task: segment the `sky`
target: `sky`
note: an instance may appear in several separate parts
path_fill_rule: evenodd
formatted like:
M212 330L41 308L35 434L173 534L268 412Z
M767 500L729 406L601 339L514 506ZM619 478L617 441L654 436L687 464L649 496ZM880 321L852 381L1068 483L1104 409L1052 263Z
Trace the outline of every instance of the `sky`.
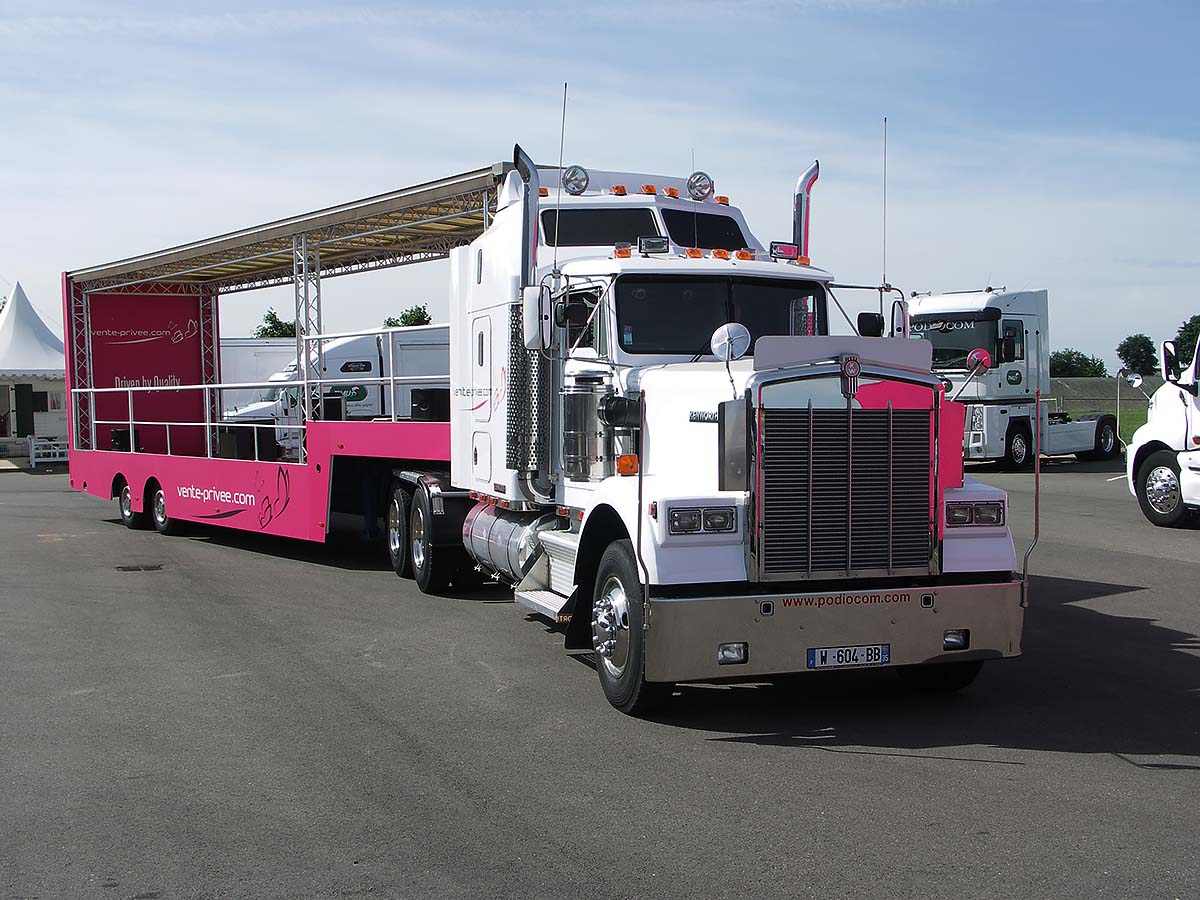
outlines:
M1130 332L1166 339L1200 307L1200 115L1200 4L1190 3L986 0L821 0L491 4L321 3L54 3L0 0L0 296L19 279L34 305L61 334L60 272L98 264L472 169L509 157L516 141L544 165L557 162L563 81L570 83L564 159L594 168L686 175L695 161L745 213L759 240L789 239L792 190L798 175L817 157L822 171L812 199L811 257L843 282L876 283L883 277L882 118L888 116L886 278L905 290L1049 289L1052 348L1074 347L1118 366L1114 347ZM436 322L446 319L447 265L436 263L326 281L323 294L326 331L373 327L412 303L427 303ZM221 301L222 334L248 335L269 304L290 319L291 289L232 294Z

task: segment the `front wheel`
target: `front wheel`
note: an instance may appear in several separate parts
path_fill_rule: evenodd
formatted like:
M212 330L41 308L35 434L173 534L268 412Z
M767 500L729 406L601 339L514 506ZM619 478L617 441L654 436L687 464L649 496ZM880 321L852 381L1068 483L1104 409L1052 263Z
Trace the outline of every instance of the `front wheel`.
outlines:
M982 668L984 662L965 660L956 662L899 667L896 671L904 683L915 690L927 693L953 693L964 689L974 682Z
M596 667L603 692L612 706L631 716L645 713L663 700L670 690L671 685L647 682L645 678L644 595L631 542L627 539L611 543L602 555L597 571L592 609L592 630Z
M1006 443L1004 461L1008 469L1026 469L1032 465L1034 453L1030 429L1023 425L1013 425L1006 436Z
M131 530L138 530L146 527L146 512L134 512L132 500L132 491L130 485L126 483L121 487L118 497L119 512L122 523Z
M1139 468L1137 476L1136 492L1140 508L1145 516L1152 524L1162 527L1182 527L1187 517L1188 508L1184 505L1180 484L1180 470L1176 453L1168 450L1160 450L1150 455Z

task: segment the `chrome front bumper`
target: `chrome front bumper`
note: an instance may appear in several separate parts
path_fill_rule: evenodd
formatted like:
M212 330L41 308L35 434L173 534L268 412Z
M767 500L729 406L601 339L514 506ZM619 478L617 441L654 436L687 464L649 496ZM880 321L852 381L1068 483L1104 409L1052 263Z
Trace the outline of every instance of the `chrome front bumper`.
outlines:
M682 682L807 671L808 649L890 643L890 666L1020 656L1024 610L1021 606L1021 582L1016 580L1002 583L833 592L670 599L652 598L649 604L649 625L646 635L646 679L653 682ZM718 665L717 645L731 642L748 643L748 659L744 664ZM970 629L970 644L967 650L944 651L944 631L952 629Z

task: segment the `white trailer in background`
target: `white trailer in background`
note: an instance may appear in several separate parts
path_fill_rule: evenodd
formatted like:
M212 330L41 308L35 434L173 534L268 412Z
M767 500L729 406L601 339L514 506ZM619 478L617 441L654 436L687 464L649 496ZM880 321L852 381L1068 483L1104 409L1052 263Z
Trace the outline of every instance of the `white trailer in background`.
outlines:
M296 343L294 338L222 337L220 341L221 377L225 383L253 383L266 381L270 377L296 361ZM226 412L232 412L244 406L264 399L264 390L260 388L226 390L222 394L222 409Z
M1081 459L1111 459L1118 453L1116 418L1107 414L1090 414L1075 418L1065 413L1050 413L1044 397L1050 385L1048 295L1046 290L1008 292L989 288L982 291L914 295L911 306L911 333L933 344L933 370L946 381L950 396L968 405L963 448L965 460L1001 460L1014 469L1033 465L1033 423L1038 419L1035 396L1041 391L1042 454L1046 455L1074 454ZM977 348L986 349L996 364L984 373L972 378L967 361L968 353Z

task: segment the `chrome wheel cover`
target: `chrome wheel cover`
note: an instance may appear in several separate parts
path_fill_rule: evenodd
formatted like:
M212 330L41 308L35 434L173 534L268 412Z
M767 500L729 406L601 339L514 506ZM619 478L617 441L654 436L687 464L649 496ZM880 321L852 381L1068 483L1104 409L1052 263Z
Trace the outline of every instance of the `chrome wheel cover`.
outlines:
M1178 475L1168 466L1158 466L1151 470L1147 477L1145 485L1146 500L1153 510L1161 515L1168 515L1174 512L1180 503L1180 491Z
M134 514L132 507L132 495L131 488L126 484L121 490L119 497L119 508L123 519L130 519Z
M1108 454L1113 450L1115 443L1115 434L1112 426L1106 426L1101 430L1100 441L1100 448L1103 453Z
M617 576L609 576L605 581L599 596L593 604L592 619L593 645L598 662L613 679L620 678L628 661L630 645L628 602L623 585Z
M1013 436L1011 444L1011 455L1014 463L1018 465L1023 464L1028 453L1028 446L1025 437L1023 433L1018 433Z
M165 496L163 490L158 490L155 494L153 502L153 512L155 519L160 525L165 525L167 518L165 511Z
M402 552L400 531L399 527L401 510L398 498L393 497L388 507L387 522L387 537L389 552L393 558L398 558Z
M423 571L425 564L425 550L424 546L425 530L424 514L422 508L419 504L414 503L411 524L412 531L410 544L413 568Z

